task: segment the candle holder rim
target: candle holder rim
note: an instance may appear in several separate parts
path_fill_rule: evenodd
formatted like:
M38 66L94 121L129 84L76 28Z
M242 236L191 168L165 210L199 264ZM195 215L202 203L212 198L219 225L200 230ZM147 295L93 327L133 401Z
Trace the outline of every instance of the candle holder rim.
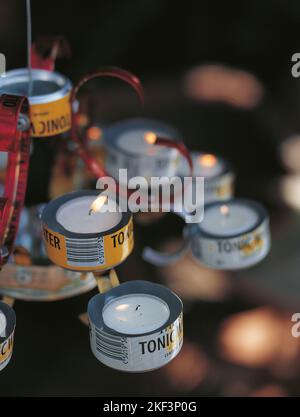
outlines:
M139 337L159 332L174 323L183 311L183 304L181 299L172 291L168 288L162 285L143 280L134 280L125 282L116 287L112 288L105 293L96 295L90 299L87 310L91 322L98 328L110 334L126 337ZM170 313L168 320L161 326L153 331L135 334L125 333L127 334L120 333L105 325L103 318L103 310L105 305L114 299L119 297L134 294L139 294L152 295L164 301L168 306ZM152 289L153 292L145 291L145 289ZM132 287L132 291L128 292L128 288Z
M213 233L208 232L201 229L201 222L196 224L186 225L193 231L192 236L200 236L206 238L218 239L223 240L231 239L240 237L252 232L259 227L265 222L269 223L269 217L268 213L266 209L262 204L247 198L229 198L231 199L220 201L215 201L208 203L204 205L204 217L205 215L205 210L215 206L230 204L234 203L241 203L248 206L249 205L254 208L258 215L258 219L252 227L242 232L236 234L220 235Z
M145 130L145 132L150 131L162 131L163 135L177 142L181 143L182 141L179 139L180 135L179 131L166 123L154 119L140 118L130 118L116 123L112 125L104 131L103 142L106 147L111 150L120 152L128 157L132 157L141 159L150 156L146 154L142 155L134 151L125 150L119 146L118 141L120 136L129 132L134 131ZM170 154L170 151L175 150L169 148L161 147L160 151L160 155L166 154Z
M46 102L50 102L55 101L63 97L67 94L72 90L72 83L68 77L61 73L56 71L50 71L42 69L32 69L33 81L43 81L45 82L50 81L57 84L57 91L52 92L47 94L36 95L28 97L30 104L42 104ZM28 75L28 69L24 67L25 68L20 68L14 69L7 71L5 76L2 81L3 82L2 89L4 93L6 92L5 88L18 83L19 82L26 82L23 77Z
M73 199L82 197L87 196L99 196L99 190L80 190L64 194L54 199L47 203L43 210L41 214L41 221L47 226L54 231L66 237L71 238L82 238L83 235L85 239L98 237L103 236L114 233L118 231L127 225L130 221L132 217L132 213L128 210L128 211L121 212L121 219L119 223L114 227L103 232L87 233L82 233L72 232L64 228L57 220L56 215L59 208L64 204Z
M89 292L95 288L97 284L93 276L91 278L87 278L81 281L79 285L74 286L70 288L68 285L61 290L57 291L35 289L29 288L23 288L3 287L2 294L13 298L17 300L33 302L45 302L50 303L61 300L65 300ZM49 259L49 265L38 265L16 266L22 269L25 268L26 271L31 270L31 268L43 268L47 269L54 266L58 268L60 266L54 265ZM74 269L63 267L63 269L67 271L74 272ZM95 270L87 271L85 270L81 272L91 274Z

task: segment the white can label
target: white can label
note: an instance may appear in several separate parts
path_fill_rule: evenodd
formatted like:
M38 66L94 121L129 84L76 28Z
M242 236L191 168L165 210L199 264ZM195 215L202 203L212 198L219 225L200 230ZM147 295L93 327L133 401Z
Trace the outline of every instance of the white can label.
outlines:
M192 252L197 259L207 265L217 268L231 269L247 267L256 263L266 256L270 247L270 238L268 220L265 220L259 227L250 233L231 239L224 239L220 238L212 239L197 235L193 236L192 241Z
M229 172L229 173L223 175L215 179L205 179L205 203L213 202L214 201L225 200L231 198L233 195L234 177L233 173Z
M90 322L90 335L91 349L98 360L104 364L115 369L131 372L140 372L158 368L166 364L178 354L182 346L183 340L183 323L181 314L174 323L159 332L143 336L132 337L112 335L98 328Z

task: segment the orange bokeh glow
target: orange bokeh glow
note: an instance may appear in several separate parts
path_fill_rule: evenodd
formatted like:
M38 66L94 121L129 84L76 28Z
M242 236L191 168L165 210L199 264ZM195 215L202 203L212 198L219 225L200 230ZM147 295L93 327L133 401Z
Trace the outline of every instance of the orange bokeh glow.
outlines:
M99 127L95 126L91 126L87 131L87 136L89 140L97 140L101 139L102 134L102 130Z
M156 142L157 138L156 134L153 132L146 132L144 136L144 140L149 144L154 144Z
M200 165L204 166L209 168L215 166L217 162L217 157L211 154L206 154L199 157L199 161Z

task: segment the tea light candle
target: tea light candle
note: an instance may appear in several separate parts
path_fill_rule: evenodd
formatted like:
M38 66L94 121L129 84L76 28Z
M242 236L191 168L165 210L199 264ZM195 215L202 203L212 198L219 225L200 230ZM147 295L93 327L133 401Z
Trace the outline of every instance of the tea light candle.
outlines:
M64 268L76 271L100 271L112 268L124 260L131 252L133 248L133 235L132 216L130 212L121 212L117 203L103 194L99 195L97 190L93 191L87 190L66 194L52 201L46 205L41 215L46 251L49 258L58 265Z
M256 225L258 219L258 215L257 211L250 207L238 202L234 203L230 203L221 205L219 204L213 206L205 212L204 218L201 224L201 230L207 233L226 237L227 235L233 236L245 233Z
M108 303L103 310L103 319L106 326L120 333L127 334L137 334L150 332L160 327L166 323L170 315L169 307L164 301L154 296L143 294L133 294L117 298L117 299Z
M161 136L164 134L162 130L156 130L155 131L148 129L146 125L143 129L139 128L135 130L127 131L126 130L118 136L116 141L117 145L122 151L127 152L131 152L139 156L144 156L146 155L151 156L155 155L166 148L159 146L152 147L155 142L155 136Z
M208 154L193 152L192 154L192 158L194 171L194 175L201 176L208 178L216 177L217 176L224 172L225 168L225 161L212 154Z
M142 255L145 260L154 265L159 266L165 266L177 261L183 256L190 247L195 258L203 264L216 269L238 269L251 266L262 260L268 253L270 249L270 240L269 221L267 213L263 206L253 201L245 199L232 199L225 202L213 202L206 205L204 211L204 219L199 223L187 224L183 234L184 242L183 246L173 253L161 253L149 247L145 248Z
M141 372L156 369L164 365L174 358L180 351L183 339L182 326L182 304L179 298L166 287L144 281L130 281L122 284L109 290L108 292L94 296L88 304L88 313L90 324L90 339L92 352L99 361L115 369L130 372Z
M153 176L170 176L175 175L180 159L180 155L177 149L169 148L164 146L154 145L156 137L160 136L169 138L174 140L178 140L178 132L168 125L151 119L132 119L116 124L105 131L103 136L105 147L107 151L105 162L105 167L108 173L115 178L121 183L123 183L123 177L119 178L119 168L127 169L128 179L137 176L142 176L149 180Z
M16 318L14 310L7 304L1 301L0 302L0 371L6 367L10 360L12 355L13 348L14 334L16 322Z
M269 218L265 210L259 203L244 199L233 199L223 203L217 202L208 204L205 208L204 218L202 222L191 226L189 232L191 240L193 254L199 261L211 267L223 269L236 269L250 266L255 264L265 257L269 251L270 245Z
M58 223L62 225L67 230L71 232L84 234L104 232L117 226L120 222L122 217L117 204L116 205L117 212L103 211L105 202L102 207L92 215L90 214L90 209L95 200L94 196L87 195L82 197L78 197L68 201L59 208L56 216Z
M63 75L54 71L50 71L38 69L33 69L31 74L33 82L31 94L28 98L30 105L30 110L32 126L31 133L33 137L53 137L64 133L70 130L71 126L71 115L70 94L72 87L70 80ZM15 95L28 96L30 77L27 67L8 71L2 79L1 93L11 94Z
M232 197L234 185L234 175L228 162L224 159L213 154L197 152L193 152L191 153L193 164L193 171L194 177L204 177L204 197L205 203L221 200L226 200ZM189 175L189 168L187 162L182 159L179 170L179 174L184 177ZM187 190L187 192L192 192L193 188Z

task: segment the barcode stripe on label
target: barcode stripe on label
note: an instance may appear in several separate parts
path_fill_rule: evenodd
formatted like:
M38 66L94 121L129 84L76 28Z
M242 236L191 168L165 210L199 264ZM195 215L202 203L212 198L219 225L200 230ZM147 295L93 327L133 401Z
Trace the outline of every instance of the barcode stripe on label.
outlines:
M124 357L124 349L123 345L122 338L115 336L109 335L96 328L95 327L96 344L96 348L99 353L111 358L119 361L123 361Z
M105 262L104 246L103 241L103 237L94 238L86 239L84 241L77 239L66 238L67 260L69 265L73 265L90 266L103 265Z

